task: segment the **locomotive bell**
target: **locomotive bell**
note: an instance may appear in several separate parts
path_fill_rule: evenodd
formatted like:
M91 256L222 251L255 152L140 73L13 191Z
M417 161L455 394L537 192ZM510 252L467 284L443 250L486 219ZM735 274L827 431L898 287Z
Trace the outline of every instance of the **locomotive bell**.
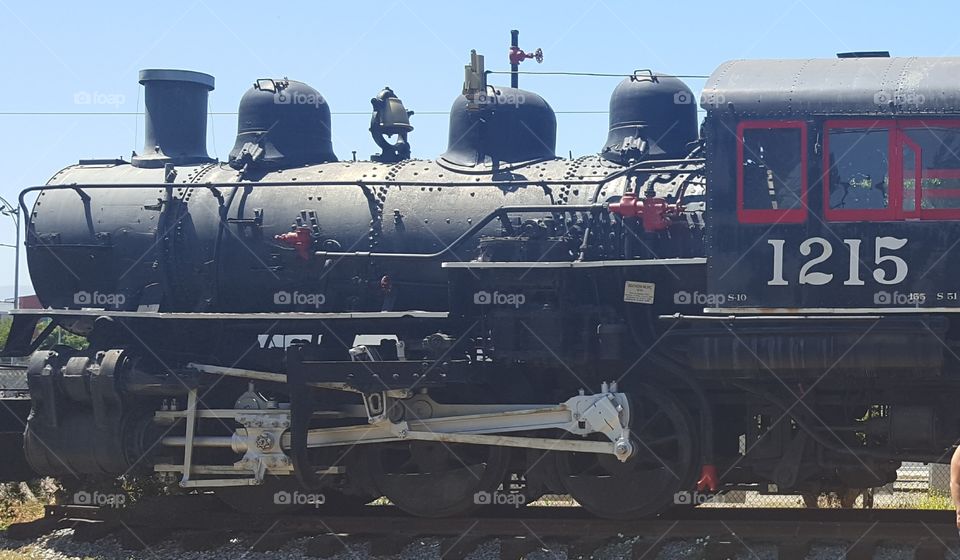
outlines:
M410 158L410 148L407 138L407 134L414 129L408 118L415 113L406 109L401 101L389 87L385 87L371 101L373 112L369 129L375 142L384 151L380 154L371 156L372 161L389 162L395 162ZM390 144L385 137L397 135L397 139L394 144Z
M409 117L413 115L413 111L407 111L402 102L394 93L391 88L385 87L372 101L375 109L376 125L382 132L389 135L412 131L413 127L410 123Z

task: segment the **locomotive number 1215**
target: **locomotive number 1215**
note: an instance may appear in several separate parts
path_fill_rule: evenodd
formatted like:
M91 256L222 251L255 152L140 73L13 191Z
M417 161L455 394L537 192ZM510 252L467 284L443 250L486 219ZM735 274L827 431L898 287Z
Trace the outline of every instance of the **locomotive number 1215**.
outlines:
M904 281L908 272L908 263L900 257L889 253L903 248L907 243L907 239L877 236L875 240L873 279L879 284L888 285L895 285ZM803 241L798 248L801 255L809 258L799 270L798 283L812 285L827 285L834 281L834 274L815 270L817 266L827 262L833 254L834 249L830 241L821 237L813 237ZM861 254L861 239L842 239L848 250L848 269L847 276L843 281L843 285L852 286L862 286L866 284L860 274L862 264L869 267L863 260ZM772 277L766 284L773 286L788 286L789 282L784 276L785 239L770 239L766 242L773 247L773 256Z

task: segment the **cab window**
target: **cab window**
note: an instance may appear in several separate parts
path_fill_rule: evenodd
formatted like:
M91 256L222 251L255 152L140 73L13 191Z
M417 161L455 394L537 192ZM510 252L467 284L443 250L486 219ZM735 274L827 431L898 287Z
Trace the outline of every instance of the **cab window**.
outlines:
M806 124L800 121L747 121L738 126L737 198L739 220L744 223L797 223L805 221L807 208L806 145Z
M903 124L902 131L904 210L924 218L949 217L960 217L960 124L908 121Z
M832 221L873 221L919 219L960 219L960 121L940 119L912 120L887 120L879 121L828 121L825 125L824 145L826 198L825 217Z
M828 128L824 147L825 165L829 190L827 196L827 217L835 219L865 220L888 219L893 217L891 202L890 157L890 123L875 122L862 126L851 124Z

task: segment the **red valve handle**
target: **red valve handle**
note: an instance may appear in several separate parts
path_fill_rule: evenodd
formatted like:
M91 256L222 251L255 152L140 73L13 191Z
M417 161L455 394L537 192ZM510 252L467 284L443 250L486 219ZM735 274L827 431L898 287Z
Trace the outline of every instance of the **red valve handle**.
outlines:
M511 64L518 64L524 60L529 59L535 59L537 63L542 63L544 57L542 49L538 48L533 53L528 53L517 47L511 47L509 53L509 60Z

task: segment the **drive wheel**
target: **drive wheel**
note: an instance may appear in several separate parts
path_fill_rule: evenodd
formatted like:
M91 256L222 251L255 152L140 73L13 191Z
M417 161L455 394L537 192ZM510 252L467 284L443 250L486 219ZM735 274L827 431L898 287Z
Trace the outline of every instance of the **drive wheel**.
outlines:
M676 503L678 493L691 487L695 461L696 435L688 415L674 396L668 392L644 383L631 392L631 438L635 452L626 462L622 462L612 455L584 453L556 453L558 473L567 491L579 504L596 516L613 519L627 519L653 516L666 510Z
M486 503L486 499L493 494L504 479L509 467L510 451L502 447L432 442L413 441L400 443L374 444L366 448L362 463L366 473L383 495L399 508L413 515L424 517L445 517L465 514Z

